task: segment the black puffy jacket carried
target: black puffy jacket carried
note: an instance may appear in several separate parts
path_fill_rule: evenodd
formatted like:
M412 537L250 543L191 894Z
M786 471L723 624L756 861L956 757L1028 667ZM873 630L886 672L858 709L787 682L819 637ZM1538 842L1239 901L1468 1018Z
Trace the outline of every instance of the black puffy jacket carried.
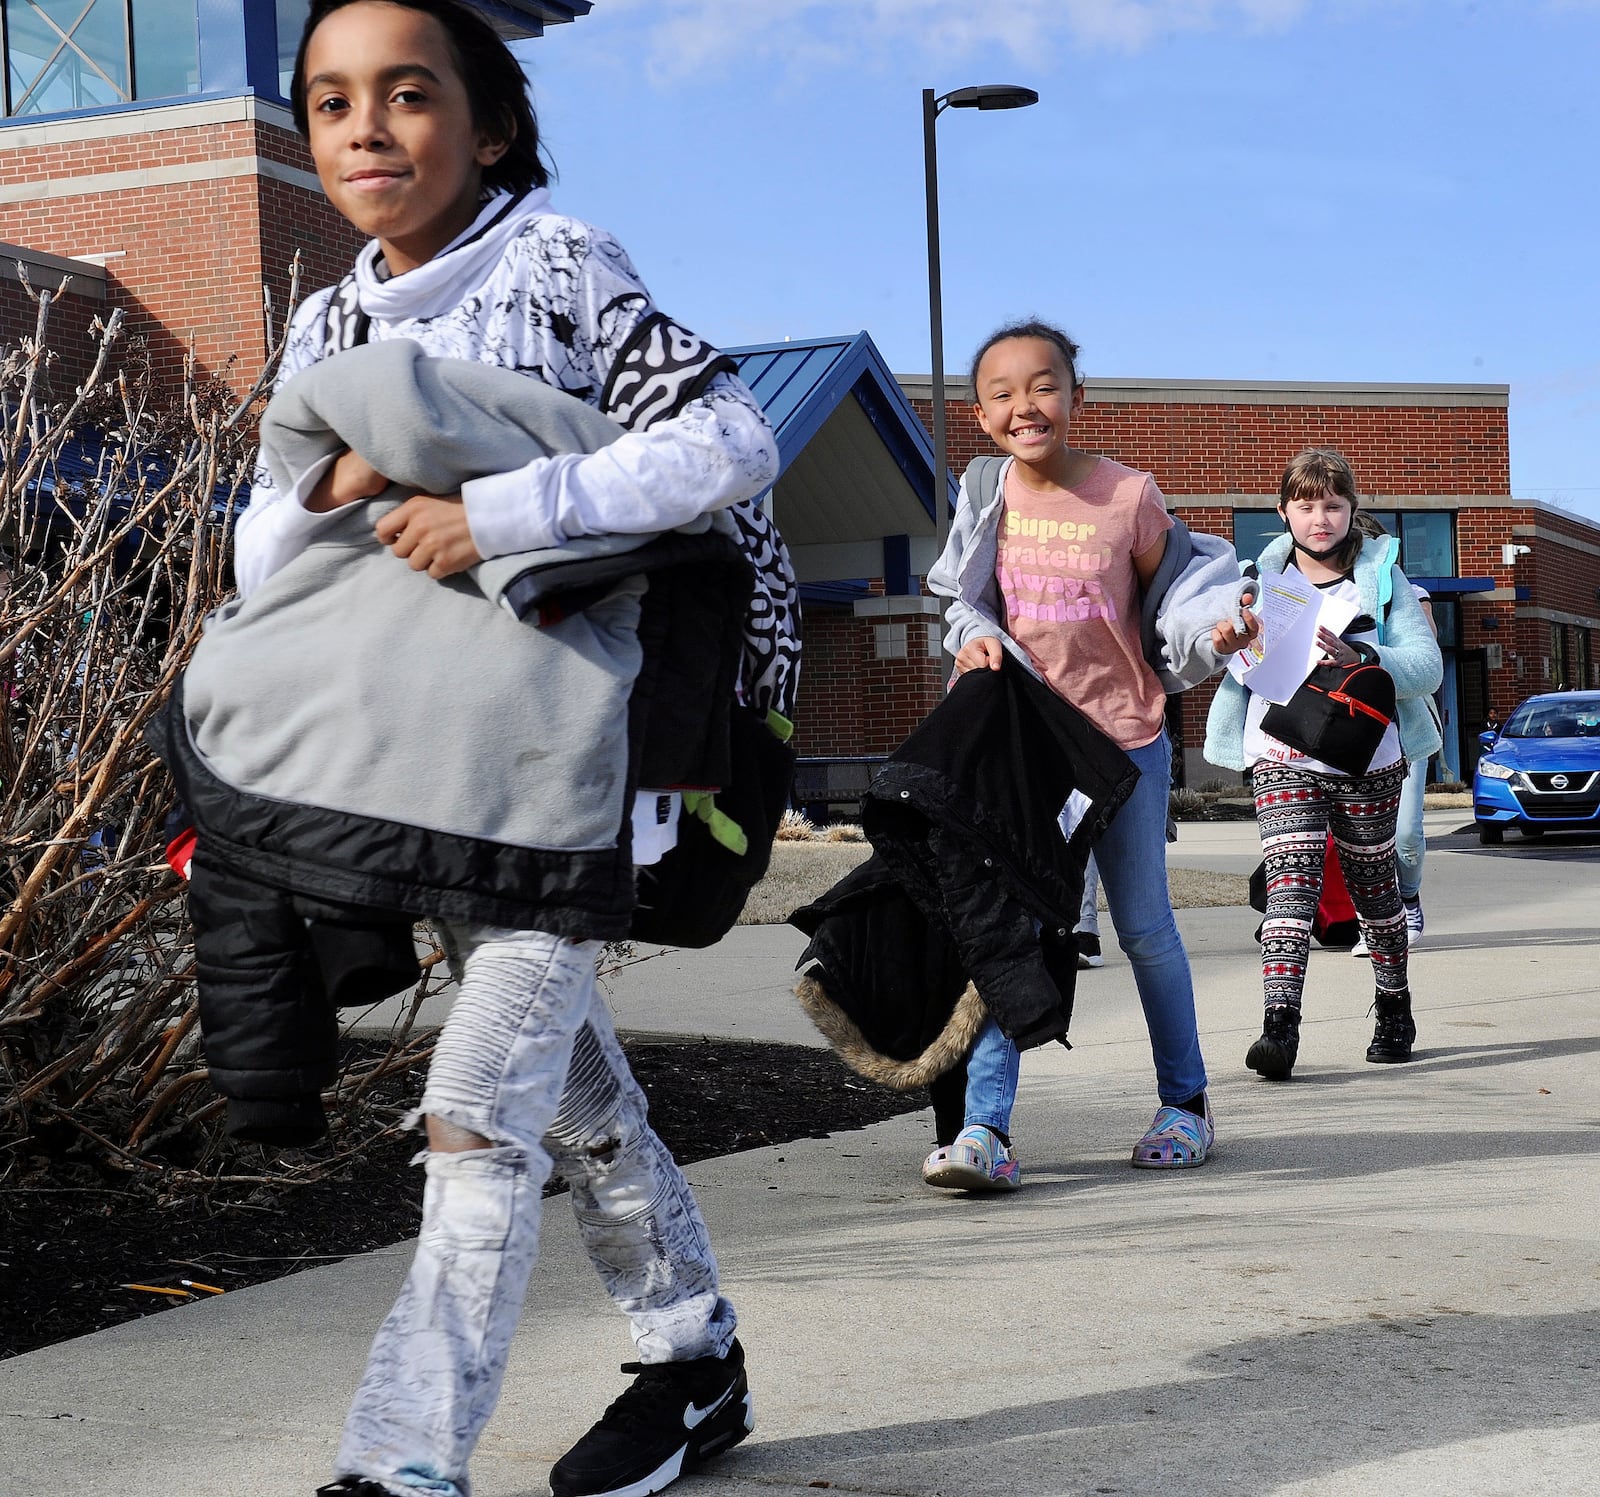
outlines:
M1076 924L1091 844L1133 789L1139 772L1123 752L1039 679L1007 656L1000 670L970 670L890 758L871 785L862 818L874 855L819 899L791 915L791 922L812 937L799 965L808 967L796 991L805 1010L845 1061L867 1078L904 1090L925 1085L964 1061L986 1011L1022 1049L1066 1036L1076 981ZM1089 803L1068 839L1057 819L1075 790Z

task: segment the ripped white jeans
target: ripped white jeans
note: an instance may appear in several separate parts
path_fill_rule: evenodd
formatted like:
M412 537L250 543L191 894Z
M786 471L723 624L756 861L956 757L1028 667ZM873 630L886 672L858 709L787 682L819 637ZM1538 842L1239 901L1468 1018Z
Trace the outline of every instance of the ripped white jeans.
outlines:
M397 1491L468 1497L467 1461L494 1407L537 1248L543 1186L553 1171L568 1180L580 1235L610 1297L628 1316L641 1361L658 1362L726 1354L735 1333L734 1308L719 1294L716 1262L688 1183L648 1123L646 1103L618 1043L594 974L601 943L573 941L538 932L456 925L440 931L461 988L438 1043L419 1111L491 1140L490 1149L427 1153L423 1220L414 1262L397 1301L377 1335L339 1447L336 1475L366 1477Z

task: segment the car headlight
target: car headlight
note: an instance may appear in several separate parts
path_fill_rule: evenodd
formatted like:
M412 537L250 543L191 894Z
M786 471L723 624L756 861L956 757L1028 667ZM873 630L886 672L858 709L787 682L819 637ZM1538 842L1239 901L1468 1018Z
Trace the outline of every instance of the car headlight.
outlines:
M1498 780L1511 780L1517 772L1512 768L1489 759L1480 759L1477 766L1478 772L1488 778Z

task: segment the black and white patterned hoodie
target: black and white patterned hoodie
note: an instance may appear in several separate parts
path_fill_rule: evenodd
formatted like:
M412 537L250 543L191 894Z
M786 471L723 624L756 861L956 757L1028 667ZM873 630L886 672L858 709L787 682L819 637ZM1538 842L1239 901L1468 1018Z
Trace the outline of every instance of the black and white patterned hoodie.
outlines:
M776 444L767 418L724 354L658 311L622 246L606 231L554 211L546 188L518 196L500 192L485 203L471 227L435 257L401 276L387 277L376 240L362 250L350 275L306 299L292 321L277 388L311 364L357 342L412 339L429 355L476 361L527 374L602 410L625 428L625 435L600 452L542 457L515 471L468 480L461 490L475 548L485 558L550 548L582 535L643 534L669 530L711 510L728 509L756 573L739 684L742 700L762 714L793 718L800 654L798 589L783 540L755 498L773 483L779 466ZM245 597L299 553L332 518L303 506L332 459L305 472L291 492L279 492L263 464L257 468L250 504L236 522L235 568L240 595ZM676 812L664 827L655 812L656 796L641 794L634 818L635 860L650 863L672 844Z
M351 277L308 298L294 317L278 383L351 341L410 338L431 355L483 362L533 376L612 415L627 434L600 452L539 458L520 470L470 480L461 491L474 544L485 558L554 546L578 535L655 532L672 529L700 514L741 504L764 491L777 477L778 455L771 428L752 395L718 352L659 313L622 247L605 231L553 211L547 189L516 198L502 192L487 202L470 229L433 259L400 276L385 278L376 241L361 251ZM305 473L292 493L278 493L265 469L258 471L250 504L236 526L235 563L240 594L247 595L301 549L328 517L305 510L304 502L327 464Z

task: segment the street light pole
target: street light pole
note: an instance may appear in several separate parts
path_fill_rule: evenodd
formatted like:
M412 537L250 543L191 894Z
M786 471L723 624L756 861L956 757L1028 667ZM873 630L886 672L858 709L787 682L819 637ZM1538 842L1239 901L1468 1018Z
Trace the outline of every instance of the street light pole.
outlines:
M1036 91L1015 85L970 86L938 97L933 89L922 89L923 141L924 145L931 367L932 424L934 456L935 554L942 555L948 541L950 518L940 259L935 121L944 108L1010 109L1030 106L1039 100Z
M943 555L949 533L948 464L944 374L936 142L935 127L940 105L932 88L922 90L927 228L929 311L931 350L932 427L934 454L935 558Z

